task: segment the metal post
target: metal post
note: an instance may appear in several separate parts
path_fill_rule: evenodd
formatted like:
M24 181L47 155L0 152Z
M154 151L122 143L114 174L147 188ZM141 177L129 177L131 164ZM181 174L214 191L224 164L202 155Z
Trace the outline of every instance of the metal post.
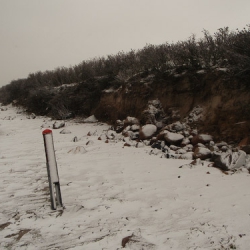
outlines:
M57 206L57 205L63 207L62 202L62 200L60 188L59 178L55 153L53 140L52 131L53 130L47 129L42 132L44 140L44 143L46 158L49 187L50 191L51 203L51 209L56 210Z

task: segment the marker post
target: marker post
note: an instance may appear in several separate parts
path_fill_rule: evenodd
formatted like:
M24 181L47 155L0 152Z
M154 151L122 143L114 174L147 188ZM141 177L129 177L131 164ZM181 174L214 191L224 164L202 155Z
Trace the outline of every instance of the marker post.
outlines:
M55 153L53 140L52 131L53 130L47 129L42 132L44 140L45 153L46 157L46 161L48 177L49 186L50 190L51 204L51 209L56 211L57 205L63 207L62 202L62 200L60 188L59 178Z

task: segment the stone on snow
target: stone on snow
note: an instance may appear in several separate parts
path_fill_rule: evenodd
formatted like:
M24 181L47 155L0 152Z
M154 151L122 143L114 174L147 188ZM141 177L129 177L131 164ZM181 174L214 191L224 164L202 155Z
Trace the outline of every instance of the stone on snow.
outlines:
M228 144L227 143L222 141L223 142L216 143L215 145L219 148L221 148L223 146L228 146Z
M202 147L197 147L196 149L195 147L194 153L194 157L195 159L200 158L202 160L203 160L207 159L211 157L211 151L209 149Z
M27 116L27 119L35 119L36 117L36 116L33 112L31 115Z
M124 127L124 122L120 120L117 120L116 122L115 129L116 133L121 133L123 131Z
M156 148L160 150L162 149L162 146L161 141L158 141L154 142L151 146L152 148Z
M192 152L193 150L193 145L191 144L189 144L184 147L182 148L184 149L188 152Z
M182 148L175 151L177 152L174 153L179 154L184 154L188 152L184 149Z
M244 151L240 150L238 152L224 153L214 153L212 156L212 160L214 161L215 167L219 168L223 170L231 170L239 168L246 164L246 154Z
M146 145L142 142L137 142L135 146L137 148L141 148L145 146Z
M181 143L182 148L183 147L189 144L190 144L190 140L188 138L184 138Z
M211 135L203 134L199 134L195 136L192 138L192 144L195 145L199 143L203 143L204 144L208 143L213 140L212 136Z
M193 159L193 152L186 152L188 153L181 154L178 158L178 159L191 160Z
M139 120L137 118L128 116L124 121L124 126L133 125L139 125Z
M178 132L179 131L183 131L181 130L185 129L185 126L180 122L178 121L172 124L172 130L174 130Z
M136 142L131 140L130 137L124 137L123 140L124 141L126 145L124 146L135 146L136 144Z
M227 152L228 148L227 146L222 146L221 149L222 152Z
M156 132L157 131L157 127L155 125L151 124L147 124L143 126L140 131L140 139L148 139L152 137Z
M55 121L53 125L53 129L58 129L64 127L65 127L65 122L63 121Z
M87 142L86 141L86 145L88 145L89 146L94 144L94 141L90 140Z
M131 127L131 130L134 132L139 131L140 127L139 125L135 124L134 123Z
M180 144L181 142L184 138L184 136L180 134L174 133L167 131L164 134L164 139L165 139L167 143L171 144L176 145Z
M101 134L98 138L98 140L106 140L107 138L106 134Z

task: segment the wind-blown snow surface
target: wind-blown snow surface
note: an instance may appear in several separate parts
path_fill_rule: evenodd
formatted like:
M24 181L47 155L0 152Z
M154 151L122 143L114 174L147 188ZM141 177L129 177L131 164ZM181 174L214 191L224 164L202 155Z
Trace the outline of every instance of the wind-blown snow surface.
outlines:
M60 134L60 129L53 132L64 210L51 211L50 207L45 156L41 126L46 119L48 125L53 123L47 118L26 119L25 115L17 114L14 108L10 108L6 111L0 111L0 249L122 249L122 238L133 235L125 246L126 249L249 249L250 241L250 175L244 171L230 175L226 175L217 169L207 167L207 164L191 167L186 166L178 168L191 161L165 159L157 155L149 155L150 148L123 147L124 142L111 140L107 143L97 138L108 129L108 125L86 124L67 122L65 127L73 133L69 134ZM16 117L12 120L4 119L9 116ZM76 142L72 141L75 136L80 139ZM83 147L87 150L73 150ZM92 135L88 136L89 131Z

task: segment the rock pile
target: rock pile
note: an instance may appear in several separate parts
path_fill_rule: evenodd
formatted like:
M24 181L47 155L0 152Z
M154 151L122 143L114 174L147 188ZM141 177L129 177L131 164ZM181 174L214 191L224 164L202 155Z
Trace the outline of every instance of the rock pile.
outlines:
M210 161L215 166L223 170L233 170L242 167L246 167L250 169L250 157L246 154L250 154L250 139L248 138L241 142L238 147L234 147L222 141L220 142L214 142L212 135L200 133L196 129L192 128L192 124L196 123L203 118L202 114L203 110L201 107L197 107L192 110L188 117L184 118L183 121L177 121L167 124L170 121L175 120L171 117L166 117L166 116L158 99L153 101L149 102L148 109L143 112L143 120L145 125L141 125L139 120L134 117L128 117L123 121L118 120L115 129L116 133L121 133L124 137L125 146L134 146L136 147L151 146L150 154L158 155L160 153L167 158ZM176 112L172 112L176 117Z

